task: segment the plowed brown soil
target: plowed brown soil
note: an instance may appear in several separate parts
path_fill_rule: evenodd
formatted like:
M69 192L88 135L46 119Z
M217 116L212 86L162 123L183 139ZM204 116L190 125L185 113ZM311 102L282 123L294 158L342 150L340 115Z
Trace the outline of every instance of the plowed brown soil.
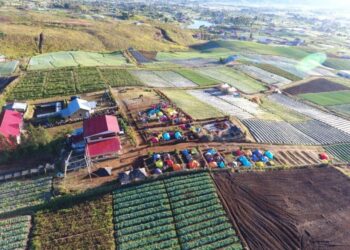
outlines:
M314 79L310 81L294 86L285 89L284 91L292 95L296 95L310 93L316 93L333 91L348 90L349 90L349 88L343 85L323 78L318 78L320 79Z
M237 174L226 172L220 172L214 173L214 179L228 207L229 213L237 223L240 230L248 245L252 249L350 249L350 179L335 169L330 167L312 168L270 171L266 172L252 172Z

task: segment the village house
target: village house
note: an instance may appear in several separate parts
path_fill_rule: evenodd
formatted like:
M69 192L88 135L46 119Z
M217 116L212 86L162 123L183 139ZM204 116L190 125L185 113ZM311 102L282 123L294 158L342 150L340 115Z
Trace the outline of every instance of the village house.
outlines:
M84 139L86 143L85 153L88 158L93 159L104 159L116 157L118 156L121 150L121 143L118 135L120 131L119 125L116 117L109 115L99 116L93 117L84 121L83 126L83 133Z
M90 117L96 107L96 102L89 102L85 100L79 98L75 98L70 102L66 108L61 110L60 113L61 117L65 119L85 119Z

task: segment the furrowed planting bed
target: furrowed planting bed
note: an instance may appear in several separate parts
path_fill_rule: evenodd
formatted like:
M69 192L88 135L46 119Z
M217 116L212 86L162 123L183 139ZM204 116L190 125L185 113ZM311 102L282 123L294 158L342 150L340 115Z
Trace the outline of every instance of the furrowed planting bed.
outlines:
M4 250L21 249L27 249L27 243L31 225L31 216L19 216L17 217L13 217L8 219L0 220L0 249Z

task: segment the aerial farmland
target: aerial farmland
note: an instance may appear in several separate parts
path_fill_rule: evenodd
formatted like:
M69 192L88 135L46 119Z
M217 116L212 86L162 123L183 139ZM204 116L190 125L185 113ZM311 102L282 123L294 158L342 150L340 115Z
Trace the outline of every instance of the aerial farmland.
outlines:
M239 6L228 1L224 4L206 1L196 4L179 1L149 1L133 2L99 1L48 1L0 1L0 250L33 249L169 250L264 249L350 249L349 225L350 221L350 80L346 78L349 62L350 18L340 16L332 18L323 9L301 12L298 6L289 5L284 8Z

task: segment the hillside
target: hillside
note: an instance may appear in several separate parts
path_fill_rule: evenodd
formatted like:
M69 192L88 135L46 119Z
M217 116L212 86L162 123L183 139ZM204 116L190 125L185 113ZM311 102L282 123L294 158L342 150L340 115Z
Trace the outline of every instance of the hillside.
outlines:
M72 16L66 13L60 13L53 11L48 13L24 11L9 9L1 9L0 12L0 53L7 55L9 57L23 57L35 55L38 51L35 38L36 39L42 31L45 37L44 48L44 52L75 50L98 51L112 51L124 49L131 47L144 50L183 50L194 41L190 32L180 29L176 24L169 24L157 23L153 21L146 21L139 23L132 21L121 21L110 18L106 18L102 20L96 20L89 18Z

